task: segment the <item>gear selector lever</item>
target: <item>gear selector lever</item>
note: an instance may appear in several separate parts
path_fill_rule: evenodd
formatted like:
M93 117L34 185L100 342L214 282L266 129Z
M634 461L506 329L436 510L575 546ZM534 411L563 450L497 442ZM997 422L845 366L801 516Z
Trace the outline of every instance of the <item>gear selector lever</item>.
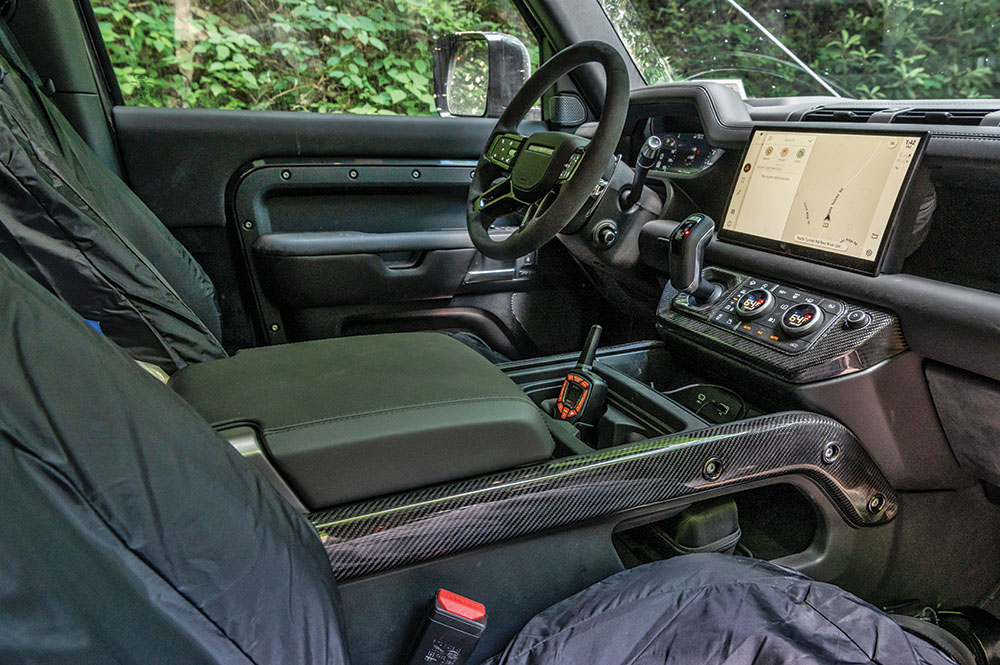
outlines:
M606 381L592 369L602 330L600 325L592 325L577 363L564 379L555 407L553 415L558 418L576 424L593 425L604 412L607 387Z
M683 220L671 234L668 264L671 285L680 292L690 294L697 305L705 305L713 303L721 296L722 288L702 277L705 248L714 234L715 224L709 216L702 213L694 213Z

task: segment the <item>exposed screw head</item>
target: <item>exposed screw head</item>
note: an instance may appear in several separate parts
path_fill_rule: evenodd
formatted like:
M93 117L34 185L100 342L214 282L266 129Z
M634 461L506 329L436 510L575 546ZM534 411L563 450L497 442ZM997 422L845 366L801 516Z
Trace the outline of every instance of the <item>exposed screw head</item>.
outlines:
M721 462L718 458L709 458L704 464L702 471L702 475L706 480L713 481L721 477L723 470L723 466Z
M360 176L359 175L358 171L355 169L351 169L349 172L349 177L352 179L356 179Z
M471 171L470 172L470 179L474 179L477 171L473 170Z
M876 493L872 495L867 504L867 508L870 513L876 514L882 511L885 507L886 503L886 499L884 495L880 493Z
M829 442L824 446L822 458L824 463L831 463L838 459L841 452L841 449L839 445L833 442Z
M280 328L281 327L277 324L272 324L270 327L271 331L273 332L277 332Z
M280 174L282 179L284 180L288 180L290 179L292 175L290 171L286 169L287 170L282 170L281 174Z
M248 230L252 229L254 225L252 220L248 220L243 223L243 227L247 230Z
M411 173L412 178L417 179L421 178L421 172L418 170L414 169Z

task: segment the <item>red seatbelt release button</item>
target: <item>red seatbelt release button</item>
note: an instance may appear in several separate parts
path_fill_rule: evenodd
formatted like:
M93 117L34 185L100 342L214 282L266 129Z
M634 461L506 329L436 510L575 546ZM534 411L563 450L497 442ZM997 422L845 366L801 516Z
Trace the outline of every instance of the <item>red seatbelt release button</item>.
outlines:
M437 592L435 604L437 608L461 618L475 622L483 619L486 615L486 610L484 605L480 603L443 589Z
M438 590L429 606L429 611L420 632L417 636L407 665L465 665L474 650L486 627L486 609L483 604L446 590Z

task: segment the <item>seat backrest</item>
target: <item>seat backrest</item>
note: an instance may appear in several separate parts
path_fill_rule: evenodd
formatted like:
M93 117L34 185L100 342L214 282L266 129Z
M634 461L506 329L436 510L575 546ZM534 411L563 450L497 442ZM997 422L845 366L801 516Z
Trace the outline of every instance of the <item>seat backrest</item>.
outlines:
M0 663L229 663L339 665L347 660L339 629L337 589L325 551L309 523L289 507L186 403L129 359L127 355L29 278L0 256L0 536Z
M0 252L100 329L133 357L172 371L189 363L226 356L222 347L220 315L212 282L186 249L178 242L139 198L97 157L43 91L5 25L0 20Z

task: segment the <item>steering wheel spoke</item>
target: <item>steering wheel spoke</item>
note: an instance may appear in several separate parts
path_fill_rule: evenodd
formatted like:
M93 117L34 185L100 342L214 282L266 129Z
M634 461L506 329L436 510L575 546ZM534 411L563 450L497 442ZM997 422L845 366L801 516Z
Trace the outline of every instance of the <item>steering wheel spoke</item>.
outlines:
M502 179L491 187L476 199L475 206L479 213L493 219L516 211L526 205L516 197L510 177L509 176Z

